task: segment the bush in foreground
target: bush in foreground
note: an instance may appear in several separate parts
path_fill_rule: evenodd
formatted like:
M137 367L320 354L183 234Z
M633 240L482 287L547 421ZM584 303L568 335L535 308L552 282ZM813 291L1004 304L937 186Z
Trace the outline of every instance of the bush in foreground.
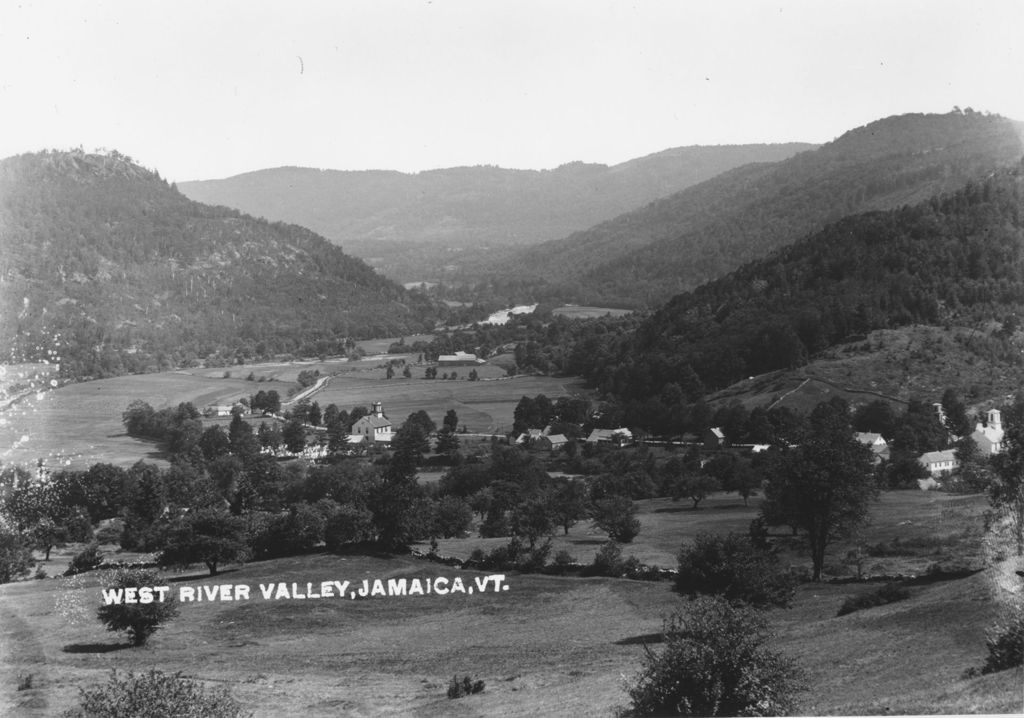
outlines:
M767 647L770 638L765 619L752 608L734 606L722 597L702 597L690 602L683 612L675 614L666 621L664 632L665 648L658 654L648 649L640 673L628 691L632 705L622 716L760 716L789 714L795 707L795 696L802 688L799 671L792 662Z
M150 636L166 622L177 615L177 606L172 596L168 595L167 600L160 602L155 600L151 603L114 603L101 605L96 615L110 631L126 631L131 644L135 646L144 645ZM107 589L120 589L150 587L160 585L159 577L156 572L142 569L117 569Z
M675 590L685 595L706 594L720 595L732 602L743 602L760 607L789 605L795 592L796 578L790 573L780 568L776 555L767 548L756 546L748 536L733 533L723 536L705 532L697 533L693 546L684 546L678 557L678 571Z
M904 600L910 597L909 590L897 583L887 583L879 588L847 598L838 611L837 616L842 616L857 611Z
M168 675L156 669L144 674L119 676L115 670L105 685L80 689L80 705L64 713L65 718L123 718L127 716L145 716L149 718L237 718L251 714L244 712L239 703L224 689L207 690L201 683L184 677L179 673Z

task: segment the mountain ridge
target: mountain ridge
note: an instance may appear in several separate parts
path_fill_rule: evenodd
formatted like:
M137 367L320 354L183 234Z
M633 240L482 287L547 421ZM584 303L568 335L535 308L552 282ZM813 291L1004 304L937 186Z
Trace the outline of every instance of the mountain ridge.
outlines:
M439 278L452 256L438 257L439 253L487 251L559 238L654 199L700 182L725 170L760 159L776 160L816 146L802 143L769 144L675 147L613 165L573 162L548 170L507 169L488 165L466 166L404 173L393 170L338 170L289 167L259 170L224 179L177 183L180 190L191 198L309 227L358 256L373 258L384 251L383 259L399 263L375 265L397 280L408 281ZM402 252L413 252L414 258L403 262ZM434 274L422 276L425 265Z
M742 166L563 239L531 247L493 271L559 284L574 276L565 294L577 301L615 306L651 306L667 301L672 295L695 287L852 213L907 205L944 191L953 191L968 180L982 178L999 167L1012 164L1024 154L1024 124L993 115L955 112L942 115L911 114L888 117L851 130L821 147L772 164Z
M0 326L0 338L18 361L49 357L51 348L59 345L64 374L77 378L140 372L193 364L204 358L219 363L291 352L315 354L344 351L347 339L409 332L433 326L440 308L375 273L370 267L306 228L256 219L235 210L208 206L188 199L159 176L118 153L52 152L20 155L0 161L0 315L12 319Z

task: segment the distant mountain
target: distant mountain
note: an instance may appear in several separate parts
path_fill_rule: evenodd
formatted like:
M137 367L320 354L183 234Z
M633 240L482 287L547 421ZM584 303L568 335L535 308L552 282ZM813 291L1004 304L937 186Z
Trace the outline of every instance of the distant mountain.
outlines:
M607 392L632 399L679 394L681 387L722 388L747 377L801 367L844 343L866 354L886 349L885 340L868 340L868 332L918 325L968 330L946 333L992 364L1020 367L1024 336L1024 161L1000 170L981 180L915 205L847 217L769 257L746 264L729 275L679 295L646 319L633 334L598 336L574 355L580 360L578 370ZM989 376L963 361L961 380L965 388L1005 386L1004 378ZM911 351L942 356L943 343L929 339L908 350L900 371L921 365ZM894 383L923 385L920 377L905 376ZM895 394L891 380L875 388ZM849 380L832 375L835 382Z
M186 365L206 356L221 363L285 352L312 354L344 350L346 338L402 334L434 326L435 308L305 228L259 220L222 207L210 207L186 198L158 176L117 153L101 155L73 151L27 154L0 161L0 319L0 341L16 360L60 360L64 373L73 377L102 376Z
M574 162L549 171L515 170L489 166L461 167L408 174L392 171L340 171L290 167L262 170L225 179L178 183L179 190L196 201L232 207L266 218L297 223L314 230L354 254L371 259L378 268L399 281L429 280L443 276L445 265L460 264L463 253L482 257L485 253L557 239L750 162L774 162L815 147L806 143L675 148L612 166Z
M544 279L573 301L617 306L657 306L676 293L693 288L806 235L848 214L912 204L939 193L955 190L971 179L984 178L997 168L1018 162L1024 152L1022 125L998 116L956 111L945 115L912 114L887 118L849 132L822 147L776 163L746 165L561 240L521 250L515 258L494 268L493 275Z

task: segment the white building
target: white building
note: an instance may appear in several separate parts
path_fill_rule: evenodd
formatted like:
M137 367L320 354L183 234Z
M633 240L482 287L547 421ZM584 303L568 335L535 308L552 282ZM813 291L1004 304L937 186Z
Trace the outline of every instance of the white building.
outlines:
M975 431L970 435L977 445L983 456L988 456L1000 453L1003 447L1004 431L1001 422L1001 415L999 409L990 409L987 413L987 421L985 425L979 422L976 426Z
M350 434L364 436L366 441L383 442L390 442L394 434L392 422L383 413L381 401L372 404L372 413L356 421L353 425Z

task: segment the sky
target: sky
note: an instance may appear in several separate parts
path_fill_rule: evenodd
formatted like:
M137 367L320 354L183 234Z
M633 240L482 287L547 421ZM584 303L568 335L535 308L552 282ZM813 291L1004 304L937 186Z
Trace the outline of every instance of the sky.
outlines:
M676 146L800 141L822 143L881 117L908 112L948 112L956 105L1024 120L1024 0L747 0L719 1L497 0L168 1L0 0L0 157L44 149L116 149L173 181L219 178L263 168L290 165L336 169L395 169L410 172L454 166L487 164L541 170L576 160L613 164Z

